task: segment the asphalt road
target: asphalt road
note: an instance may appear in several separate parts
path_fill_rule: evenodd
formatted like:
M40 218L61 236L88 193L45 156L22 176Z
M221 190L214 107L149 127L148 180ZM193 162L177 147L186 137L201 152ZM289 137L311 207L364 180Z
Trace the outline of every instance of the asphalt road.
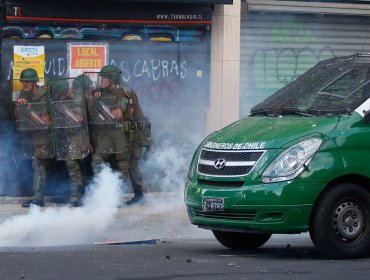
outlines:
M260 249L252 251L235 251L225 248L217 242L209 231L199 229L188 222L184 205L180 203L165 206L159 201L172 201L174 197L168 196L155 197L155 204L159 204L163 207L156 207L150 202L143 206L118 209L114 214L114 219L99 231L89 228L97 234L83 234L87 238L63 239L71 232L78 237L79 232L74 229L84 230L83 226L77 227L75 220L70 229L62 220L71 215L78 217L80 212L88 218L83 210L66 210L60 205L50 204L40 212L23 209L17 203L1 202L0 207L0 276L1 280L29 279L38 280L71 279L75 280L86 279L91 280L102 279L257 279L273 280L286 279L357 279L368 279L370 274L370 259L340 260L330 260L322 258L316 251L311 242L308 234L292 235L275 235ZM49 231L47 224L41 222L46 214L52 210L53 216L49 223L56 222L66 227L60 236L54 231ZM42 242L46 237L51 237L47 246ZM17 244L22 233L26 233L22 239L23 244ZM110 245L99 245L104 242L114 243ZM41 239L33 238L33 235L43 236ZM80 225L85 224L82 218ZM64 211L72 211L62 215Z
M368 259L354 260L329 260L321 259L314 249L304 236L296 246L294 241L290 247L286 247L286 240L293 241L285 236L273 240L258 250L251 252L243 252L233 251L223 248L213 238L199 239L192 239L178 238L169 240L165 243L132 245L91 245L13 248L2 248L0 255L0 276L2 280L27 279L41 280L68 279L87 279L91 280L100 279L254 279L276 279L368 279L370 268Z

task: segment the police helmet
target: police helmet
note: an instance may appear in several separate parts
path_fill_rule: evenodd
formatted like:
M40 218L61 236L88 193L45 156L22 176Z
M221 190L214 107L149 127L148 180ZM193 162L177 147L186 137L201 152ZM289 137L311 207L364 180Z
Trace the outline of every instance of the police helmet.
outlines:
M89 77L85 75L82 74L76 77L75 77L72 83L72 87L75 89L89 89L91 88L93 83Z
M103 67L102 68L99 73L99 76L103 77L107 77L116 84L120 84L121 82L121 72L117 66L111 65L107 65Z
M69 88L68 82L65 80L58 80L56 81L51 81L49 82L51 93L55 96L59 96L59 95L67 93Z
M35 69L31 68L26 68L21 72L20 79L21 82L38 82L39 80L38 74L37 73Z

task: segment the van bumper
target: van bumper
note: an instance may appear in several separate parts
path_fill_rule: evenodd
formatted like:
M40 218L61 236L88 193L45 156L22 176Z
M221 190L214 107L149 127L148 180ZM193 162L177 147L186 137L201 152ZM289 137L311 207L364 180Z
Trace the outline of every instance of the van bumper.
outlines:
M316 185L306 185L302 186L299 181L293 182L282 182L270 184L236 187L223 187L207 186L188 180L185 189L185 203L187 207L188 216L191 223L205 229L229 231L254 232L285 233L299 233L308 231L310 217L314 202L320 186ZM223 198L224 204L224 210L215 212L202 210L202 199L205 197L218 198Z

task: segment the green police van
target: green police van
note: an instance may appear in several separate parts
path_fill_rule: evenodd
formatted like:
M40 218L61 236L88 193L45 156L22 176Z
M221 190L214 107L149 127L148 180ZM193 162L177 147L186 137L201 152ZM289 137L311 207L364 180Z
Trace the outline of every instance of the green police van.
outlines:
M338 57L322 61L292 82L251 109L250 115L208 136L196 150L191 163L185 190L185 201L190 222L198 227L211 230L218 241L225 246L234 249L255 249L266 243L273 234L309 232L313 243L320 253L332 258L354 258L370 254L370 149L370 54L357 54L350 56Z

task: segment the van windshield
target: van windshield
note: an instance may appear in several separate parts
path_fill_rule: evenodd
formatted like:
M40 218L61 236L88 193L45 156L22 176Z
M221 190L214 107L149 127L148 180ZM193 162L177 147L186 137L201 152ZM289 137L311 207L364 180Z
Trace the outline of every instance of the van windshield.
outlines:
M334 58L322 61L283 88L278 91L251 109L251 115L267 114L272 116L283 115L319 116L322 115L338 115L345 114L352 111L369 98L370 94L370 56L356 54L352 56L346 57Z

